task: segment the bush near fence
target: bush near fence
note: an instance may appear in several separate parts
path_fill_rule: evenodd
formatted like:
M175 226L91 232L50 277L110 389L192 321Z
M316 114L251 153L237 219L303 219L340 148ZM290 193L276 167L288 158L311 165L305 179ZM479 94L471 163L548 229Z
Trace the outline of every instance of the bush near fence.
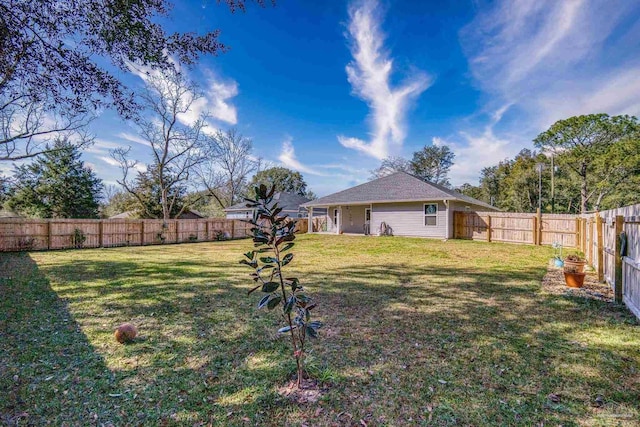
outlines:
M244 238L249 237L250 224L241 220L208 218L204 219L177 219L164 221L160 219L142 219L138 220L122 219L95 220L89 219L47 219L37 220L9 218L0 220L0 251L56 250L61 249L151 245L155 244L188 243ZM307 233L307 219L297 219L296 224L296 233Z

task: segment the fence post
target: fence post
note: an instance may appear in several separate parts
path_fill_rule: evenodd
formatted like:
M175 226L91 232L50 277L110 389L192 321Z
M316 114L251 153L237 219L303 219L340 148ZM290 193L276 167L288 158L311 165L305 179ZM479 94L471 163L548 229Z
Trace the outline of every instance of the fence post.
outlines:
M51 248L52 239L51 220L47 220L47 249L50 250Z
M491 215L487 215L487 242L491 242L491 235L492 231L491 226Z
M576 218L575 221L575 247L579 250L581 250L581 222L580 218Z
M100 220L98 225L99 239L98 245L101 249L103 246L103 220Z
M598 271L598 281L603 283L604 279L604 256L603 233L603 225L602 218L599 212L596 212L596 229L597 249Z
M235 235L235 220L232 220L231 223L231 234L230 238L233 239L234 239Z
M175 231L176 235L175 242L178 243L180 242L180 237L179 233L180 229L179 224L180 224L179 219L175 219Z
M542 244L542 216L541 209L537 207L537 223L538 231L537 229L538 235L537 240L537 244L540 245Z
M624 217L619 215L615 217L615 267L614 290L614 298L616 303L623 303L623 276L622 265L621 242L620 235L623 231Z
M532 218L532 231L533 241L533 245L537 245L538 244L537 241L537 218L538 217L534 216Z

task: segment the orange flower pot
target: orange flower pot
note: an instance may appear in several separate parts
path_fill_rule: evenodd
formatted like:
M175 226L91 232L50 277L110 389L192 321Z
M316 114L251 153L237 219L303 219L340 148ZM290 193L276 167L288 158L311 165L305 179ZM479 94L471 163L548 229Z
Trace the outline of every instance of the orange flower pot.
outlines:
M568 287L575 288L579 288L583 287L586 273L580 272L564 272L565 280Z
M576 272L582 273L586 264L586 261L573 261L566 259L564 261L564 267L568 269L575 269Z

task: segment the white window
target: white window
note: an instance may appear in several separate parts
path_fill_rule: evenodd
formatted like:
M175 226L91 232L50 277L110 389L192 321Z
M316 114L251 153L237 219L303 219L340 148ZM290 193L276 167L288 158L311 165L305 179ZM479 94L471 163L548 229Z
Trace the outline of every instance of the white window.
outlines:
M333 212L333 223L337 228L338 222L338 210L336 207Z
M437 226L437 218L438 206L435 202L431 204L424 204L424 217L425 215L424 224L426 226Z

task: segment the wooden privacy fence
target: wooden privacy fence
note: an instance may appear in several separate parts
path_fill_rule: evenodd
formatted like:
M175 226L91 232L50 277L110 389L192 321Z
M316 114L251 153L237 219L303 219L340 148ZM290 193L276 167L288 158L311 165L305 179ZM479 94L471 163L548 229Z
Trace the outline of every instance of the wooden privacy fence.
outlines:
M49 250L60 249L150 245L154 244L187 243L244 238L249 236L250 225L242 220L207 218L208 219L176 219L164 221L160 219L142 219L138 220L122 219L95 220L89 219L58 219L36 220L9 218L11 219L0 219L0 251ZM307 232L307 219L298 219L296 225L296 232L303 233Z
M580 239L580 224L578 216L566 214L543 214L492 212L473 212L455 211L454 216L454 238L463 239L483 240L489 242L499 242L541 245L550 245L558 241L565 247L577 247Z
M454 212L454 238L539 245L550 245L557 241L565 247L573 247L584 253L588 263L594 267L601 282L606 282L613 288L616 301L624 303L640 319L640 204L586 215L505 213L501 212Z
M616 301L623 302L640 319L640 204L625 207L582 216L581 221L582 233L583 237L578 248L585 254L585 257L598 273L599 280L607 283L613 288Z

